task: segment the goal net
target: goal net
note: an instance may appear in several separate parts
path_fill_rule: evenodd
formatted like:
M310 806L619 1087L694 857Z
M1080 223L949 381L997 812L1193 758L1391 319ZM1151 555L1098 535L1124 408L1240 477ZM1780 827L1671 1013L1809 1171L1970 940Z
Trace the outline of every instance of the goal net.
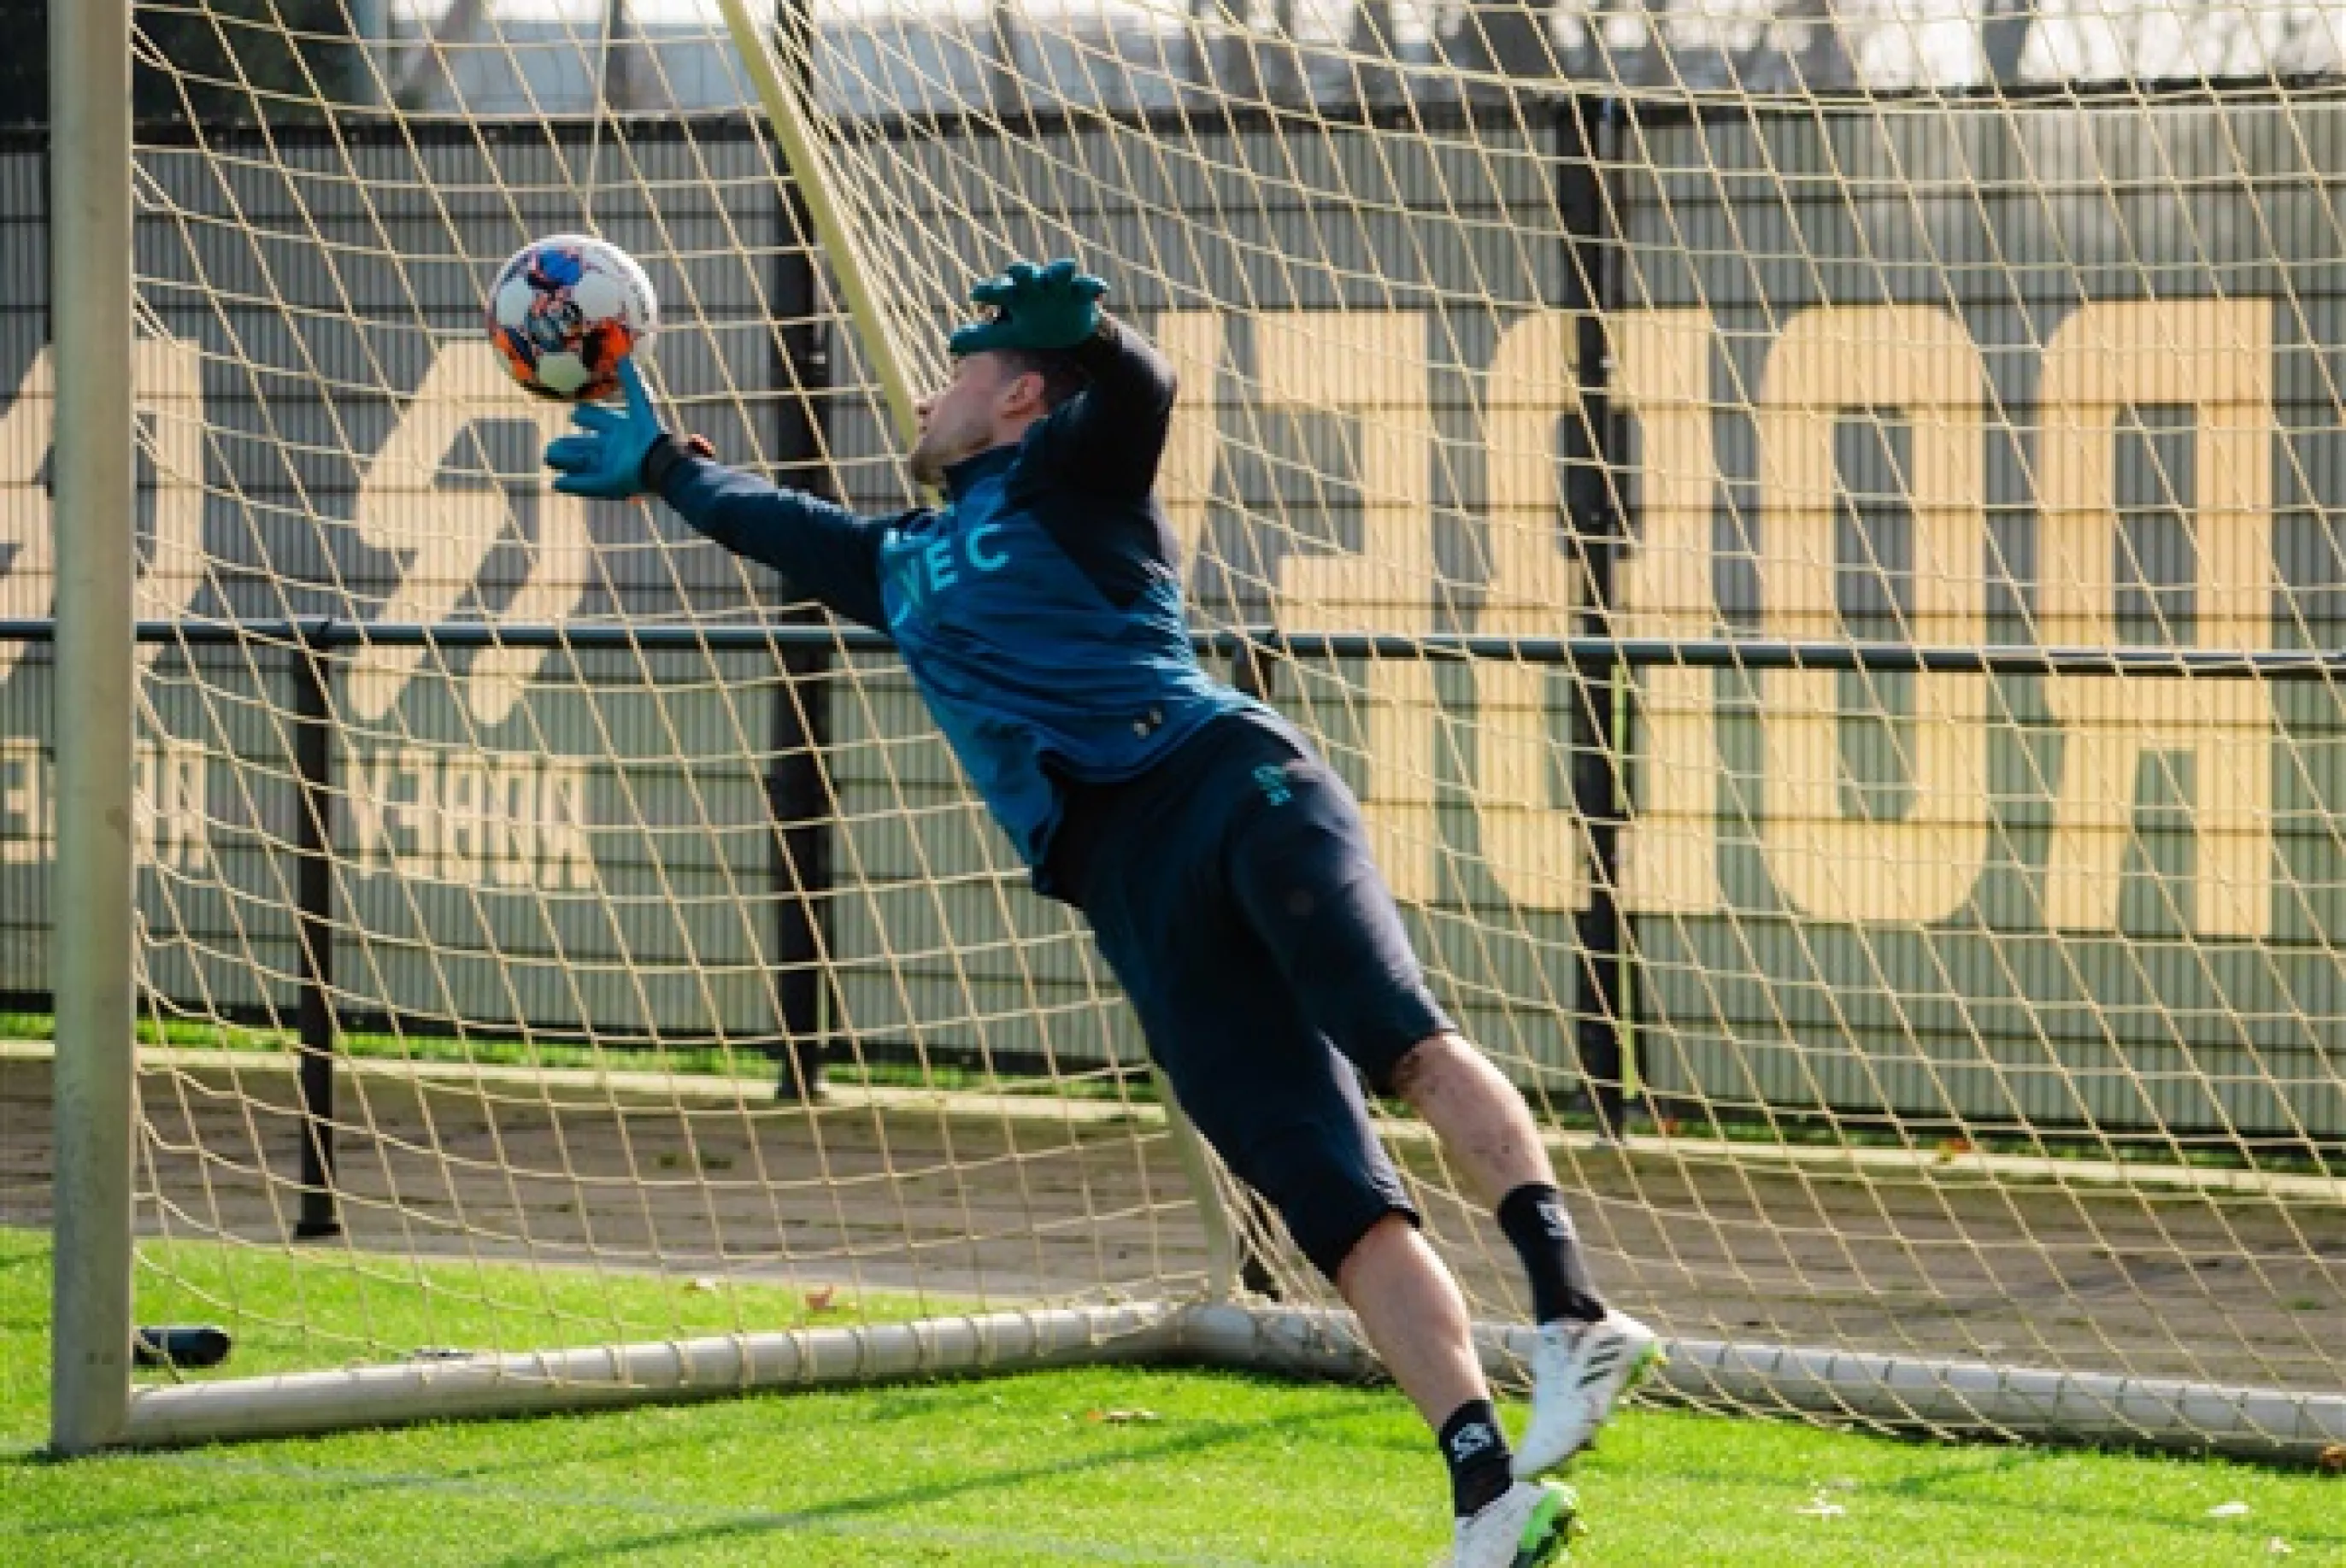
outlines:
M640 259L662 302L653 382L726 461L879 513L920 503L901 468L905 394L939 380L969 282L1017 257L1080 256L1184 378L1160 484L1209 661L1311 730L1357 794L1436 992L1538 1111L1605 1290L1675 1343L1659 1393L1725 1409L1965 1434L2070 1435L2297 1452L2345 1438L2346 771L2341 232L2322 180L2346 147L2325 12L1840 5L1217 5L188 0L137 6L139 583L138 1320L229 1328L225 1366L140 1370L129 1434L145 1441L1024 1360L1177 1353L1344 1371L1360 1357L1327 1288L1188 1134L1076 916L1031 894L892 657L656 507L556 497L536 459L565 412L510 386L478 327L484 284L525 239L591 230ZM10 1140L0 1220L47 1219L47 975L56 753L75 719L51 701L46 143L0 144L9 300L0 330L0 962ZM1394 1107L1390 1142L1504 1369L1526 1306L1506 1248L1431 1140Z

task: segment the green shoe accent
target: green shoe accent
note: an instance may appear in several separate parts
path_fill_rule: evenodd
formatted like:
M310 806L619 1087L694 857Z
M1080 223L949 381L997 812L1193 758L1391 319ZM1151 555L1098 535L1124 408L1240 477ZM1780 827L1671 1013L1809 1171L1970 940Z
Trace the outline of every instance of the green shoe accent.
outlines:
M1569 1489L1551 1484L1543 1487L1543 1497L1524 1525L1512 1568L1549 1568L1568 1563L1570 1537L1586 1530L1578 1518L1576 1495Z
M1624 1381L1616 1401L1617 1406L1642 1385L1667 1359L1658 1341L1648 1345L1633 1366ZM1586 1443L1565 1461L1566 1465L1599 1447L1603 1430L1601 1426L1593 1431Z

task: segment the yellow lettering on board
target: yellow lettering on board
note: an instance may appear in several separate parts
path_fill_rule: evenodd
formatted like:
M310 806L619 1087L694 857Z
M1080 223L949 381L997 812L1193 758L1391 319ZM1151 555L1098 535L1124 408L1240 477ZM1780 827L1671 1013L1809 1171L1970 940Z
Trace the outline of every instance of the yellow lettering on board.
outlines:
M2183 404L2194 411L2196 484L2189 499L2198 646L2249 651L2268 647L2275 573L2271 534L2272 306L2261 299L2089 302L2065 321L2045 347L2038 460L2042 519L2038 600L2043 638L2055 646L2115 647L2120 540L2115 472L2117 423L2128 408ZM2065 727L2062 775L2045 886L2045 919L2057 929L2110 929L2117 923L2125 850L2133 839L2134 789L2144 753L2186 753L2195 759L2195 928L2208 935L2268 935L2271 919L2271 718L2269 693L2258 681L2188 681L2170 677L2060 677L2045 682L2046 699Z
M204 749L195 742L168 738L159 741L140 741L134 751L134 837L140 863L192 872L203 870L209 862L208 765Z
M140 421L140 441L154 463L152 550L136 588L136 614L145 618L174 619L191 604L209 570L202 542L204 436L200 347L196 341L164 336L138 338L132 349L133 398ZM0 577L0 618L37 618L49 614L54 590L54 557L49 493L40 475L52 444L55 402L51 352L45 345L30 363L5 415L0 415L0 555L7 558ZM5 680L30 644L0 640L0 680ZM151 665L164 645L142 642L136 652L141 667Z
M483 881L488 816L484 797L487 766L477 759L450 758L444 766L440 791L444 862L441 872L448 881L477 886Z
M1175 368L1178 387L1175 410L1158 471L1158 493L1179 548L1185 576L1194 566L1203 537L1221 451L1215 397L1226 330L1220 312L1208 311L1165 311L1155 323L1155 341Z
M539 881L541 887L591 891L598 885L587 830L590 820L586 805L587 776L585 766L573 759L551 760L545 773L541 809L539 813Z
M1421 634L1429 629L1434 577L1431 519L1431 461L1433 435L1423 318L1414 312L1361 314L1303 312L1260 317L1254 328L1260 397L1264 402L1349 416L1362 514L1362 545L1356 554L1282 556L1274 599L1280 626L1292 630L1352 630ZM1436 896L1438 852L1433 769L1436 707L1431 669L1422 659L1371 660L1364 691L1346 700L1362 704L1369 781L1362 807L1378 859L1397 899L1425 902Z
M488 814L492 841L486 858L492 881L502 887L534 886L538 874L538 784L531 759L504 756L491 761Z
M1570 635L1579 573L1562 547L1560 470L1556 453L1556 426L1581 408L1575 369L1578 316L1549 311L1525 317L1506 329L1491 364L1484 405L1488 477L1487 545L1491 578L1479 627L1489 634L1556 637ZM1551 805L1548 782L1558 748L1551 737L1550 667L1484 658L1475 664L1477 768L1474 793L1484 860L1494 880L1518 905L1552 910L1578 910L1587 904L1586 853L1580 814L1569 805Z
M403 573L377 617L389 622L440 622L451 617L514 521L505 484L464 488L438 483L459 438L479 423L517 421L535 424L545 440L568 430L565 408L519 395L484 340L444 346L397 425L362 478L352 523L363 542L403 558ZM566 616L585 593L593 559L582 501L553 492L545 471L535 469L536 538L520 540L531 557L531 569L499 614L499 619L548 621ZM507 718L548 654L540 649L490 647L474 651L464 695L474 718L495 724ZM374 720L387 715L423 664L425 648L368 647L354 659L345 697L358 717Z
M0 618L38 619L50 612L54 592L54 544L48 489L41 475L52 442L55 397L51 351L46 345L34 356L5 412L0 414L0 552L7 557L0 575ZM5 680L32 644L0 639L0 680Z
M137 585L137 614L143 618L171 621L190 606L209 575L209 560L203 545L205 418L201 384L202 352L197 341L143 337L134 346L133 371L143 442L155 469L152 550ZM151 665L165 645L143 642L138 649L141 665Z
M1901 411L1912 433L1912 469L1903 477L1914 538L1907 636L1915 642L1972 644L1984 638L1984 366L1963 324L1932 307L1871 306L1813 309L1789 323L1768 360L1758 418L1762 517L1761 593L1769 635L1790 640L1840 637L1835 538L1840 494L1833 458L1836 423L1850 412ZM1984 677L1960 675L1915 676L1912 718L1899 727L1911 797L1899 820L1852 820L1843 812L1840 677L1831 671L1771 671L1762 680L1768 803L1762 840L1772 875L1795 907L1821 920L1922 922L1947 916L1965 903L1984 863L1989 828Z
M42 743L34 738L0 738L0 863L36 864L46 861L54 852L54 828L48 759Z
M396 749L393 781L407 780L409 791L404 799L395 799L386 813L411 835L411 846L403 853L394 840L393 865L402 874L435 878L440 871L442 815L439 795L439 753L423 747L406 747Z
M1616 584L1625 635L1690 639L1717 634L1710 577L1712 514L1719 477L1709 389L1715 328L1707 310L1627 313L1608 322L1612 359L1611 398L1637 424L1639 531ZM1620 837L1620 895L1625 907L1636 912L1704 913L1724 904L1718 870L1719 797L1723 771L1716 730L1713 671L1682 667L1654 667L1637 672L1644 733L1635 769L1637 799Z

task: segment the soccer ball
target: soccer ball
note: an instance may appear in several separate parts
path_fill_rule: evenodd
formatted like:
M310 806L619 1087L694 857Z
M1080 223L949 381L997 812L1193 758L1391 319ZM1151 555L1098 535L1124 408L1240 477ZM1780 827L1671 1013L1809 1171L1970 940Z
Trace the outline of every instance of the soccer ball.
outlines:
M525 389L540 397L574 402L604 399L618 390L617 369L627 355L648 341L657 325L657 305L649 280L631 256L605 240L580 235L556 235L524 246L500 270L486 304L486 327L513 376Z

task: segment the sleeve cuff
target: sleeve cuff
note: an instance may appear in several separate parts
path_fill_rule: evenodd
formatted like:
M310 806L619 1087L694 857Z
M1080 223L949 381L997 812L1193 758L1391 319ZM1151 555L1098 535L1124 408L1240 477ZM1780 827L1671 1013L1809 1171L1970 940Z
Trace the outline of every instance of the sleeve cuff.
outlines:
M1102 311L1095 331L1067 351L1076 361L1086 372L1095 374L1116 361L1124 351L1121 327L1113 317Z
M648 451L639 472L639 481L645 490L666 497L668 483L678 471L703 461L673 436L662 434Z

